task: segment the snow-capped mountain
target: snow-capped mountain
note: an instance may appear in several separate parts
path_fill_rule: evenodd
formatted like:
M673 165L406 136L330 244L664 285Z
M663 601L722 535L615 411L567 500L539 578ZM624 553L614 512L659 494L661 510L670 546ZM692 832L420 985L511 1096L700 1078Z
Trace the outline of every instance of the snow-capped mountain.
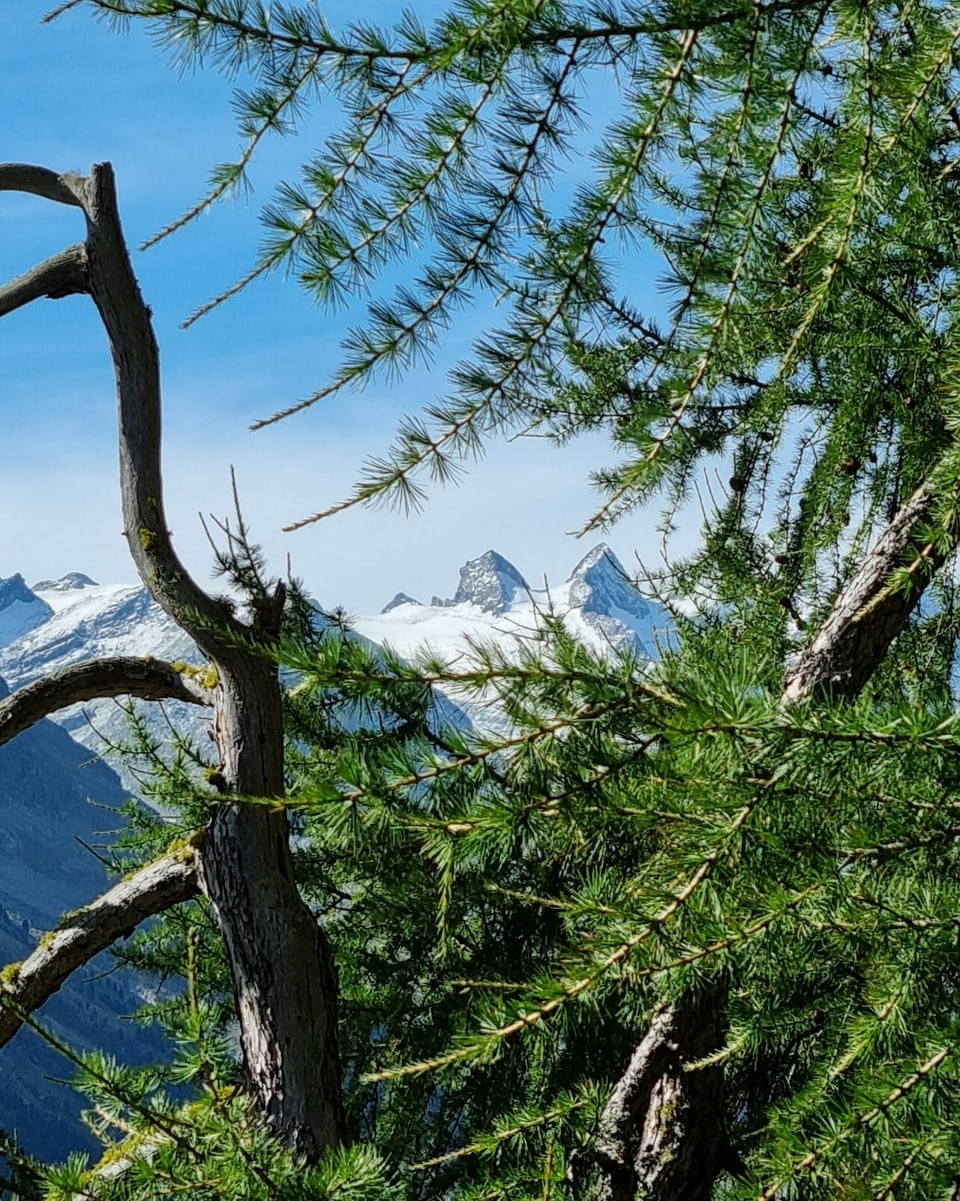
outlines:
M92 899L107 886L101 866L83 845L101 841L98 831L117 825L112 813L87 804L88 796L111 807L121 801L124 789L112 770L96 758L106 748L103 739L122 741L127 735L127 717L114 701L105 699L69 709L38 725L0 750L0 965L22 958L42 930L56 923L61 911ZM619 562L605 546L594 547L561 586L534 589L516 567L492 549L463 566L453 597L422 604L400 591L379 614L354 618L356 634L410 657L425 646L453 660L473 641L495 642L508 650L515 640L536 629L546 611L561 615L571 631L598 649L631 645L651 659L672 625L668 613L635 590ZM80 572L27 587L21 575L0 581L0 695L26 684L58 668L98 657L128 655L200 662L196 648L139 586L101 585ZM0 1092L0 1125L19 1126L32 1150L48 1158L84 1144L74 1095L44 1078L64 1074L63 1064L25 1030L3 1054L5 1087ZM88 984L78 975L40 1013L72 1046L94 1046L101 1031L116 1028L115 1013L127 1012L137 1003L123 975ZM161 741L169 737L169 724L202 740L210 715L192 706L166 703L164 714L153 704L148 722ZM437 698L444 720L498 724L495 714L465 711L456 696ZM122 1055L147 1051L146 1041L127 1033ZM124 786L135 790L136 780L117 762Z
M0 638L0 674L14 690L52 671L90 659L114 656L151 656L171 661L200 662L200 656L192 642L150 597L144 588L131 585L99 585L82 573L73 573L56 581L45 580L33 590L23 588L47 615L5 645ZM93 755L100 755L108 744L126 741L129 733L126 713L115 700L103 699L69 707L52 717ZM171 722L188 730L199 730L201 724L196 707L173 701L164 706ZM168 723L155 705L151 724L159 736L169 735ZM135 791L135 780L126 767L108 755L119 771L125 787Z
M71 572L55 580L44 580L33 584L30 589L35 593L48 592L62 594L74 593L90 587L98 587L97 582L81 572ZM71 603L74 598L66 595L58 607Z
M465 650L469 641L494 642L504 647L536 629L547 611L561 615L571 632L599 651L611 647L635 647L641 655L653 659L671 624L669 613L637 592L616 556L602 543L582 558L566 581L556 587L532 588L518 569L493 549L464 564L452 599L434 598L425 605L399 591L379 614L353 617L353 627L360 636L410 658L424 647L452 659ZM115 655L149 655L169 661L200 662L198 650L141 586L100 584L76 571L58 580L44 580L31 591L18 575L7 581L19 614L31 617L26 627L0 647L0 672L12 688L23 686L49 672L84 660ZM101 700L75 706L53 717L93 754L104 753L107 744L125 741L128 731L126 714L114 700ZM177 702L165 703L166 718L153 705L148 723L162 741L170 736L168 722L202 740L210 718L203 710ZM108 755L127 787L135 789L135 780L123 763Z
M378 615L354 618L355 630L375 643L387 645L406 657L425 647L450 657L464 651L470 639L504 644L536 629L546 611L561 615L571 632L596 649L634 646L643 657L657 658L659 642L667 637L672 624L670 616L660 605L641 596L613 552L600 543L581 560L564 583L556 587L532 588L513 564L492 549L461 567L459 585L452 599L434 597L428 606L400 591Z
M27 587L22 576L18 574L6 579L0 578L0 647L6 645L49 619L53 612L52 607Z

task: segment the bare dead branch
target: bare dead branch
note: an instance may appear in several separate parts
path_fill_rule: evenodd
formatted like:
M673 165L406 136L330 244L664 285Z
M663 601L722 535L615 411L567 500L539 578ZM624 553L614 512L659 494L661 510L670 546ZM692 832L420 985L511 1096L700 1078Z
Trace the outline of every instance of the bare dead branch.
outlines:
M73 972L120 939L128 936L146 919L197 896L199 892L194 849L188 846L153 862L122 881L88 906L68 916L57 929L44 936L34 951L23 963L6 968L0 981L0 1048L10 1040L21 1026L23 1014L33 1012L58 990Z
M188 673L176 670L172 665L155 660L129 657L114 657L66 667L26 686L0 701L0 746L43 718L72 704L105 697L132 696L148 700L174 699L197 705L213 705L213 692Z
M237 636L243 628L226 609L195 583L173 549L164 511L161 466L161 394L158 350L150 315L133 272L121 228L112 166L107 163L94 165L80 192L88 226L86 243L90 292L107 332L115 368L118 400L121 492L126 539L142 581L165 611L211 656L224 650L223 629Z
M32 194L55 202L78 207L83 206L79 194L85 182L82 177L68 173L62 175L41 166L19 163L0 163L0 191L14 191Z
M98 164L85 179L20 165L0 169L2 184L80 205L86 218L87 289L97 307L108 336L116 376L122 506L127 543L141 579L155 600L210 658L217 669L213 726L226 793L282 799L284 790L283 713L276 665L249 646L276 640L284 601L283 586L256 600L253 626L247 626L196 584L175 554L166 524L161 477L161 398L158 349L150 317L131 267L119 217L113 171L109 164ZM337 976L329 943L298 891L291 855L286 810L224 804L214 806L197 873L223 933L233 975L246 1080L255 1103L294 1150L310 1159L347 1139L337 1032ZM134 692L124 680L116 689L123 694Z
M160 384L158 351L149 315L131 266L120 224L113 171L109 163L94 165L88 178L21 163L0 164L0 189L31 193L50 200L81 207L87 219L83 289L93 297L108 336L116 373L119 414L121 487L126 538L140 577L157 601L207 653L223 644L217 633L227 627L235 634L239 628L228 612L195 583L174 552L165 520L160 463ZM8 302L12 308L49 293L45 276L54 273L53 286L76 284L76 267L68 265L71 250L9 285Z
M36 266L29 271L0 287L0 317L41 298L59 299L68 295L87 292L86 257L83 246L77 245L70 248Z

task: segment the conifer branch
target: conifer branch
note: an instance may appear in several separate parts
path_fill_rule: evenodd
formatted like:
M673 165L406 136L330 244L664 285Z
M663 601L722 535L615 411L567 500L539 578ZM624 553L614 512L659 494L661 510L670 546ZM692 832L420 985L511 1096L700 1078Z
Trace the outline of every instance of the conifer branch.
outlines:
M496 1044L521 1032L541 1025L568 1004L590 991L607 972L625 962L636 948L653 936L674 917L709 876L720 858L728 848L729 840L746 824L760 797L756 797L741 810L723 833L722 837L685 884L660 911L639 930L619 945L588 973L564 984L558 995L536 1006L521 1016L483 1035L481 1039L434 1059L370 1074L365 1078L371 1083L417 1075L443 1069L491 1051Z
M652 443L638 464L629 466L622 471L622 480L600 508L578 532L578 537L611 523L620 513L625 498L642 484L650 469L663 454L669 442L680 430L689 407L703 386L727 328L741 281L750 263L750 251L757 235L757 225L765 198L772 181L790 131L796 92L813 48L815 37L827 18L831 3L827 0L820 4L816 23L806 41L803 54L785 94L775 138L753 196L750 212L744 223L744 237L734 256L727 289L717 315L712 323L697 365L681 396L674 401L671 415L662 432L652 436ZM748 82L745 88L735 140L731 143L702 238L699 253L667 339L663 341L641 387L648 388L676 345L687 313L693 307L701 282L701 276L724 199L724 188L737 156L737 144L747 117L751 86ZM755 17L748 67L748 81L752 76L762 25L764 5L757 0L753 7Z
M423 61L437 54L441 46L429 45L420 49L384 46L368 47L336 39L289 33L266 24L254 24L237 15L186 0L89 0L94 7L117 16L138 16L150 19L185 18L226 31L237 37L264 41L291 51L305 50L321 54L374 62L378 60L412 62ZM609 13L605 22L592 25L581 22L567 26L551 21L544 29L531 28L521 31L516 40L516 49L560 45L571 40L610 42L624 40L631 41L652 35L684 32L690 29L709 30L737 23L758 7L765 18L810 10L812 0L769 0L758 5L750 3L713 13L706 12L681 18L651 18L640 21L616 21ZM88 0L67 0L43 19L49 21Z
M759 1201L774 1201L788 1181L811 1169L840 1145L853 1137L862 1130L872 1126L941 1066L952 1053L953 1047L947 1046L934 1053L909 1076L904 1079L873 1107L856 1115L854 1121L843 1129L833 1138L821 1144L803 1156L792 1168L790 1173L764 1189Z

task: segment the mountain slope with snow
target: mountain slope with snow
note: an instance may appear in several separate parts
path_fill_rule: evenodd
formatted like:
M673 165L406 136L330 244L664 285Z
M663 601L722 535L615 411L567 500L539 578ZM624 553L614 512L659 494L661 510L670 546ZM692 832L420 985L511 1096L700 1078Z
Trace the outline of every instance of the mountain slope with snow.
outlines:
M355 617L354 628L370 641L387 646L406 658L425 648L448 657L464 653L470 641L490 641L502 646L535 630L549 611L562 617L569 631L595 649L634 647L642 657L657 658L659 644L670 635L671 617L661 606L641 596L613 552L601 543L582 558L566 581L557 587L531 588L513 565L492 550L461 568L460 583L453 598L445 601L435 596L430 605L421 604L401 592L377 615Z
M0 966L23 961L41 935L56 925L64 912L89 903L113 884L96 855L123 821L114 810L127 799L117 775L103 762L91 761L89 753L51 721L41 721L0 749ZM79 1117L87 1102L59 1081L72 1077L71 1066L29 1029L22 1029L2 1051L2 1085L0 1089L0 1128L19 1130L25 1149L42 1157L63 1158L73 1149L95 1149L97 1143ZM140 1007L141 997L128 973L109 974L113 961L104 954L73 975L37 1015L42 1024L75 1049L90 1050L99 1047L141 1061L160 1052L158 1036L122 1019ZM0 699L7 693L0 679Z
M425 648L453 660L465 651L470 641L492 642L506 649L517 639L534 632L548 611L560 615L571 632L596 650L628 647L653 660L671 625L669 613L637 592L616 556L601 543L582 558L566 581L555 587L532 588L518 568L492 549L463 565L453 598L434 597L428 606L399 591L379 614L355 617L352 625L359 635L409 658ZM115 655L150 656L169 661L201 662L197 648L141 587L130 585L98 585L78 572L56 581L47 580L32 593L14 576L31 599L32 625L0 649L0 672L15 689L53 670L89 659ZM127 715L114 700L96 700L59 712L53 718L93 754L105 753L109 743L124 742L128 732ZM166 702L162 713L156 705L147 706L148 724L160 741L169 739L171 725L203 741L210 714L181 702ZM136 781L122 761L108 755L127 787L135 789Z
M78 572L57 581L44 581L34 594L49 616L0 648L0 673L14 690L48 673L86 660L114 656L151 656L169 661L201 662L196 646L150 597L144 588L131 585L98 585ZM100 699L69 707L51 716L93 755L100 755L109 744L123 743L129 736L128 721L124 708L113 699ZM174 701L165 703L164 709L173 727L199 731L206 720L194 706ZM150 725L160 739L169 738L169 725L156 705L152 705ZM123 763L111 757L127 789L135 790L137 782Z
M22 576L18 574L6 579L0 578L0 648L17 639L48 620L54 611L51 606L26 586Z
M88 805L87 797L109 806L118 804L124 793L115 773L95 757L105 750L102 735L115 742L127 737L127 717L114 701L101 699L55 714L59 726L43 721L0 750L0 962L21 959L40 933L56 922L62 910L87 902L106 887L102 867L83 846L101 840L98 831L118 824L111 812ZM571 632L601 652L611 646L633 648L652 659L672 626L667 612L638 593L609 549L598 545L580 561L566 581L555 588L532 588L516 567L492 549L463 566L453 598L421 604L400 591L380 614L355 618L356 634L410 658L426 647L453 661L473 642L492 642L505 649L535 630L547 611L561 616ZM30 590L19 575L0 581L0 675L15 689L59 668L95 658L127 655L200 662L196 648L139 586L98 584L76 571L58 580L43 580ZM4 1052L4 1088L0 1090L0 1125L19 1126L33 1151L50 1158L84 1144L74 1095L45 1077L67 1074L62 1063L26 1030ZM130 982L121 974L96 983L80 972L46 1008L42 1015L66 1041L80 1047L94 1046L101 1031L117 1031L116 1015L136 1005ZM203 741L210 714L191 705L147 705L148 723L160 741L169 740L171 727ZM437 698L443 720L497 726L496 714L464 706L456 694ZM145 1049L138 1034L124 1033L123 1058ZM135 790L135 778L118 763L124 785Z

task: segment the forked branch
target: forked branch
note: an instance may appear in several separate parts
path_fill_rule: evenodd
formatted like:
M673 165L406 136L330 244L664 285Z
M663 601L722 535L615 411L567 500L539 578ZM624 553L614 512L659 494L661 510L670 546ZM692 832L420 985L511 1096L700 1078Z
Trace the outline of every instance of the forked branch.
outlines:
M132 270L121 227L112 167L99 163L85 179L23 165L0 165L0 190L14 188L80 207L86 219L85 288L97 307L109 340L117 387L122 510L128 547L142 581L159 605L202 650L216 668L213 727L225 793L281 799L284 791L283 711L276 666L256 649L277 637L285 595L281 585L252 596L255 618L249 627L196 584L177 557L165 520L161 470L161 398L158 348L147 308ZM310 1160L347 1139L337 1034L337 977L330 946L297 889L285 810L223 803L213 805L197 874L223 933L233 978L247 1086L254 1103L292 1148ZM9 728L71 700L121 694L199 700L184 678L161 666L138 666L134 673L122 670L95 682L73 677L74 691L65 690L64 679L40 682L26 699L11 698ZM7 310L40 296L56 294L77 279L48 264L7 288Z

